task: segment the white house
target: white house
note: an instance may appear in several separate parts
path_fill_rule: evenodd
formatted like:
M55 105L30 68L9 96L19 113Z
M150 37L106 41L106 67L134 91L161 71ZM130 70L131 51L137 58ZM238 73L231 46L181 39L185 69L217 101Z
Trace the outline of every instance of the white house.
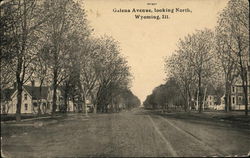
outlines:
M216 109L216 105L217 107L216 102L216 101L215 97L217 96L210 94L207 96L206 102L207 108L210 109Z
M245 108L244 98L245 98L242 85L242 82L240 78L237 78L233 85L232 84L231 93L232 91L231 98L232 106L232 110L244 110ZM248 110L250 107L250 85L248 85ZM250 83L250 72L249 74L248 83Z
M5 113L12 114L16 113L17 95L17 90L13 89L7 89L3 91L1 97L2 95L1 102L1 113ZM21 113L32 113L32 97L26 89L24 89L22 95L22 102L23 106L21 106Z
M23 87L22 98L21 113L24 114L33 114L38 112L38 105L40 105L41 112L44 113L51 113L52 109L52 100L53 92L51 87L41 87L35 87L34 84L32 86L24 85ZM17 90L14 85L14 88L11 89L7 89L1 92L1 114L14 114L16 113L17 95ZM57 93L57 99L56 104L58 105L56 111L59 111L59 105L63 104L63 100L61 91L58 88ZM72 103L71 105L69 111L73 111Z

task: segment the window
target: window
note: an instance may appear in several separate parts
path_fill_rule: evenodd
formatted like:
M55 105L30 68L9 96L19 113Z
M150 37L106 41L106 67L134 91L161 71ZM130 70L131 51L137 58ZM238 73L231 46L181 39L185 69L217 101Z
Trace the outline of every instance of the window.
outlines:
M232 90L233 94L235 91L235 87L233 85Z
M27 94L24 94L24 100L27 100Z
M238 87L238 92L241 93L243 92L243 87Z
M37 107L38 106L36 102L34 102L33 105L35 107Z
M28 110L28 104L25 104L25 110Z
M238 104L242 104L242 97L240 96L238 96Z
M233 99L232 103L235 104L235 99L236 98L232 97L232 101Z

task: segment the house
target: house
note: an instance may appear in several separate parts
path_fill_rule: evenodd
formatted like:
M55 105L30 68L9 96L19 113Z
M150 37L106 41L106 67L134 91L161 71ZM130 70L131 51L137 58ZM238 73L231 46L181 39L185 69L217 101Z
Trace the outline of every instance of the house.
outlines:
M12 112L16 109L12 109L9 107L13 104L11 103L12 101L12 95L15 91L15 89L4 89L6 90L2 90L1 93L1 104L0 102L1 108L1 114L14 113L16 112Z
M208 94L206 101L206 109L211 109L215 110L216 108L216 104L217 106L215 98L216 96L212 94Z
M205 107L203 108L208 109L216 110L220 109L220 108L221 102L222 104L221 98L224 94L224 91L222 86L220 86L214 87L213 85L209 85L207 88L207 95L205 105Z
M52 87L36 87L34 83L34 81L31 86L27 85L23 86L22 98L21 113L24 114L34 114L38 112L38 108L40 104L41 113L51 113L52 111L52 106L53 94ZM16 113L17 95L17 89L15 85L14 86L14 87L10 89L6 89L1 92L1 114L14 114ZM59 106L64 103L63 102L63 98L61 94L62 94L60 89L58 89L57 92L57 97L56 104L58 105L56 111L59 111Z
M45 108L48 104L45 97L38 97L37 88L25 85L26 86L23 86L22 98L21 113L24 114L28 114L37 113L38 111L38 103L41 103L41 112L46 113L47 110L48 112L48 108ZM2 95L5 97L2 97L1 102L1 109L2 109L1 113L10 114L14 114L16 113L17 95L17 89L15 88L11 88L13 89L7 89L2 92Z
M225 94L219 98L220 100L220 105L219 103L216 107L216 110L225 110Z
M240 78L239 76L235 81L231 88L231 96L232 110L244 110L245 108L244 100L245 96L244 98L244 93L241 79ZM250 109L250 84L249 86L250 82L250 73L248 73L248 84L249 82L248 87L248 109Z

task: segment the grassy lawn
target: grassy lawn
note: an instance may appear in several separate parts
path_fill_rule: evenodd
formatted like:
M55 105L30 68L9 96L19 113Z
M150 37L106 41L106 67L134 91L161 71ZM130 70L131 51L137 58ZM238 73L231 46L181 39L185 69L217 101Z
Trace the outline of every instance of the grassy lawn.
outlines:
M51 116L48 114L43 114L39 116L35 114L22 114L21 117L21 119L26 119L35 118L42 117ZM15 116L15 114L7 114L9 115L5 114L1 114L1 121L11 121L16 119Z
M43 114L39 115L35 114L22 114L21 117L22 120L35 118L39 118L48 117L52 115L50 114ZM16 120L15 114L1 114L1 122L10 121L12 121ZM57 113L53 116L60 116L67 115L66 113Z
M195 120L204 121L208 121L217 123L222 122L228 123L236 126L245 128L250 129L250 116L245 116L245 112L243 111L232 111L228 112L222 111L204 111L201 113L200 113L197 111L192 111L188 112L182 111L176 111L162 112L162 110L149 110L146 112L150 113L165 116L171 118L171 117L180 119Z
M249 123L250 123L250 116L245 116L245 112L243 111L232 111L228 112L222 111L211 111L207 112L203 112L202 114L197 114L202 116L204 117L213 118L219 120L225 120L234 122Z

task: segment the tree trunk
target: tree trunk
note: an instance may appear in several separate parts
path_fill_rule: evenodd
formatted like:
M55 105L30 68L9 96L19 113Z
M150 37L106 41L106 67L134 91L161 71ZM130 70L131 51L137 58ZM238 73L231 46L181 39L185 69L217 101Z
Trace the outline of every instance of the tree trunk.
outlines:
M203 106L203 110L204 112L206 101L206 99L207 87L205 87L203 101L202 106L203 104L202 108Z
M247 117L248 113L248 97L247 90L248 92L248 88L245 84L244 93L245 101L244 99L245 103L245 114Z
M76 104L75 99L76 98L72 97L73 107L73 112L75 112L77 103Z
M55 65L53 72L53 94L52 109L52 115L54 115L56 111L57 107L57 85L58 87L57 83L58 77L57 65ZM57 60L57 56L56 53L54 59L55 61L53 62L57 63L56 60Z
M64 103L63 112L67 112L68 106L68 96L67 91L65 91L64 98Z
M54 115L56 111L57 105L56 101L57 103L57 94L56 93L57 89L55 86L53 89L53 97L52 110L52 115Z
M225 96L226 97L225 100L225 112L228 112L229 110L229 100L231 97L230 91L231 87L227 78L226 77L226 81L225 85L226 89Z
M186 104L185 111L189 111L190 105L190 99L189 94L189 90L187 88L186 93Z
M57 107L57 86L54 82L53 91L53 96L52 109L52 115L54 115L56 111Z
M246 71L243 71L242 85L244 92L244 97L245 99L244 98L245 108L245 114L247 117L248 113L248 84L247 71L248 70L244 69Z
M95 98L93 93L91 91L90 93L91 97L91 101L93 105L93 113L96 114L97 112L97 106Z
M231 94L233 93L231 92L231 88L229 89L229 93L228 96L230 96L228 97L228 106L229 106L229 111L231 111L232 110L232 99L231 99ZM231 86L230 86L231 87Z
M39 87L39 98L40 96L38 103L38 116L41 115L41 106L42 100L41 102L42 98L42 81Z
M225 98L226 96L225 101L225 112L228 112L229 110L229 100L231 97L229 93L230 92L226 92Z
M17 97L16 112L16 121L19 122L21 121L21 109L22 99L23 83L23 77L21 77L21 73L23 69L22 70L23 62L23 58L21 54L18 58L17 68L16 73L17 91ZM21 52L23 55L24 51L24 46L25 48L24 43L22 47L22 52Z
M191 92L190 88L190 84L189 86L188 92L189 100L189 105L188 109L189 107L188 111L190 111L192 109L193 105L193 101Z
M84 107L83 108L85 112L85 116L88 116L87 105L87 101L86 103L87 99L86 101L86 95L84 91L83 98L83 105Z
M64 89L65 87L64 92L64 103L63 107L62 112L67 112L68 107L69 93L69 89L68 91L69 87L67 83L66 84L65 86Z
M197 91L197 95L196 98L197 96L196 103L196 109L199 110L199 87Z
M245 104L245 114L247 117L248 113L248 90L249 92L248 87L248 83L249 85L248 80L248 70L246 73L246 83L245 96L246 97Z
M22 90L23 92L22 84L23 83L19 82L17 84L17 103L16 107L17 105L16 110L16 121L19 122L21 121L21 111L22 97Z
M3 102L3 106L2 103L2 86L0 83L0 106L1 112L5 113L6 107L5 109L6 106ZM2 76L2 70L1 72L2 68L0 68L0 76ZM2 62L0 57L0 64L1 66L1 62ZM0 81L2 82L1 79L0 77ZM1 12L0 15L2 16ZM1 50L0 51L2 53ZM3 54L1 54L1 55L2 55Z
M97 106L98 105L94 104L93 103L94 109L93 113L96 114L97 112Z
M199 113L203 112L202 111L202 105L201 92L201 77L199 74L198 85L198 91L199 89L198 94L198 96L199 100L198 98L199 102L198 100L199 108Z

